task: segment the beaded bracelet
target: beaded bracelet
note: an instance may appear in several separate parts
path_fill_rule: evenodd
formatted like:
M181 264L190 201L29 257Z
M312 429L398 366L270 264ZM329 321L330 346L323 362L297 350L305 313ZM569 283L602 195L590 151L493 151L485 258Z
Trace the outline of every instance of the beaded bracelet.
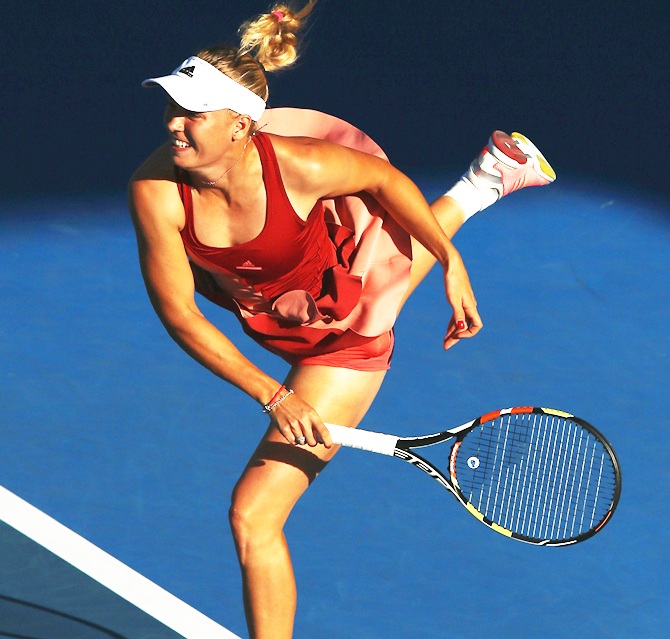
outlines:
M277 406L295 392L291 389L287 389L283 384L275 394L268 404L263 407L263 413L269 413ZM278 398L277 397L282 391L286 391L286 393Z

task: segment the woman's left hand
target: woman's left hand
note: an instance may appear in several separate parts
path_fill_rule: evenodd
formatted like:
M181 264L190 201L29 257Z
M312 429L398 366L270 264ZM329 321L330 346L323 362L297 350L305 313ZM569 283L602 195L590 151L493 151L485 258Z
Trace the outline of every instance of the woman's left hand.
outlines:
M477 310L477 304L466 269L458 252L454 249L444 270L444 277L446 296L453 310L453 314L448 326L444 341L444 350L448 349L455 345L460 339L474 337L484 326Z

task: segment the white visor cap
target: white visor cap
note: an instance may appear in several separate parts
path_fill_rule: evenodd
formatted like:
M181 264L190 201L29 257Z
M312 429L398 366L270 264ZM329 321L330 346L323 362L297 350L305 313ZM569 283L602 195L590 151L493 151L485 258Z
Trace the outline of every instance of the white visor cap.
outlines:
M193 55L186 60L169 75L160 77L147 79L142 82L143 87L161 86L177 104L188 111L205 112L228 109L240 114L249 115L254 121L258 121L265 111L266 103L262 98L226 75L212 65Z

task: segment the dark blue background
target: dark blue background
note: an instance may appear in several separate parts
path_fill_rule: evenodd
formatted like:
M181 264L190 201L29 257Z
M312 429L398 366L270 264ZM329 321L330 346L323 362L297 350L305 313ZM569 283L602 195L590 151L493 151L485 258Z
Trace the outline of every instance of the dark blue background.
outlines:
M271 78L271 106L289 105L316 108L343 117L366 131L385 148L396 165L411 174L420 171L455 171L464 168L494 128L522 130L541 147L559 172L639 185L667 194L667 119L669 111L669 4L661 1L578 0L497 2L477 0L467 2L375 0L351 2L320 0L314 13L300 66ZM11 0L4 3L2 46L3 163L0 196L45 193L120 192L135 166L163 139L161 120L163 99L159 92L143 91L138 84L147 76L167 73L202 45L235 41L237 25L267 7L266 2L190 2L173 0L44 2Z

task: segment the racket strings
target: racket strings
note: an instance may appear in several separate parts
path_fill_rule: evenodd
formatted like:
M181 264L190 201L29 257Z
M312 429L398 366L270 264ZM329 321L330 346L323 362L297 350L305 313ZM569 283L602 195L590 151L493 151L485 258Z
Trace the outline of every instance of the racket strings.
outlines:
M550 415L531 413L505 415L476 428L467 434L457 449L456 468L457 481L464 496L487 519L518 535L532 539L570 539L598 526L606 519L616 488L616 472L610 456L599 439L581 425L569 419Z

